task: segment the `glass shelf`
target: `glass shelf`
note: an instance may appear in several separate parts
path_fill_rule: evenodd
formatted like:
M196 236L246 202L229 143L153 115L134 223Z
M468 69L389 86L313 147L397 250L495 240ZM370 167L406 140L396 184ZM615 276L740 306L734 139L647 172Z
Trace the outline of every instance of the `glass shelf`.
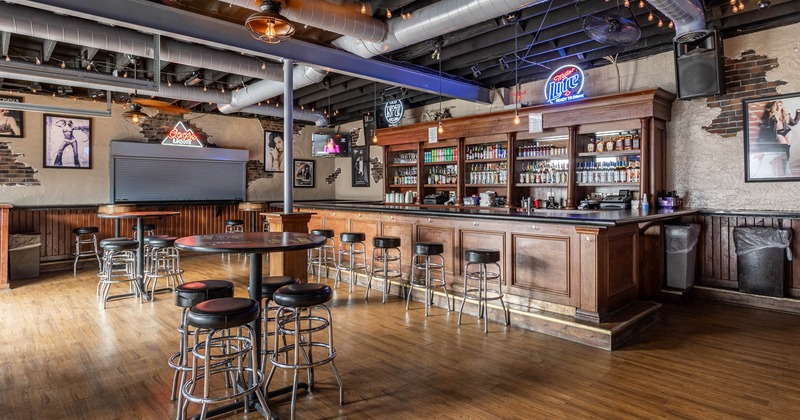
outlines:
M634 156L637 156L641 154L640 148L635 150L623 151L616 151L594 152L582 152L577 155L580 157L596 157L600 158L605 157Z
M555 155L548 155L532 156L516 157L516 161L541 160L564 160L568 159L568 155L564 154L559 154Z

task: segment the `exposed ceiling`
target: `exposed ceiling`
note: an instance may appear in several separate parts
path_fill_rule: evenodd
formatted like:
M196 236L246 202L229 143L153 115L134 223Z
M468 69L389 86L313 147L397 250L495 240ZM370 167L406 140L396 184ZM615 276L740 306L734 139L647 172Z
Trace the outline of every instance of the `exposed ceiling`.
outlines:
M628 8L619 0L540 0L518 11L488 18L465 28L447 32L435 37L362 61L332 45L341 35L309 25L296 24L297 32L292 41L277 49L264 51L292 51L303 57L323 56L319 62L307 62L319 72L320 80L294 90L294 104L304 110L326 114L332 124L358 120L384 99L405 98L411 108L439 102L439 89L447 96L457 97L457 92L472 87L483 91L514 86L515 78L521 83L542 79L558 66L569 63L591 68L610 64L607 57L616 55L618 62L671 50L675 33L664 14L649 3L632 0ZM162 61L157 69L153 59L96 47L79 37L72 43L31 35L22 28L15 27L2 33L2 54L8 59L0 62L0 71L10 64L33 65L48 70L49 80L37 83L25 77L6 77L0 80L0 90L80 98L105 99L105 90L72 86L63 79L67 73L81 80L81 74L152 82L159 69L161 83L222 94L196 101L179 96L155 96L177 106L200 112L219 113L218 105L238 89L249 88L261 79L250 73L246 75L232 71L212 70L201 65L188 65L173 61ZM172 12L196 18L191 29L201 34L204 26L214 32L220 22L229 23L224 28L240 27L215 45L263 63L271 69L280 68L280 58L274 53L259 54L242 46L251 37L242 24L258 5L257 0L136 0L139 9L161 10L167 20ZM727 37L800 21L800 2L796 0L736 0L746 6L735 14L729 0L704 0L707 28L719 29ZM363 6L365 14L381 21L387 21L387 9L395 20L420 19L421 12L447 0L327 0L336 8L359 14ZM634 20L641 28L641 38L631 45L615 46L593 40L583 31L582 16L607 12ZM37 1L11 1L16 11L23 11L28 7L48 9L60 3L63 14L87 17L82 9L65 0ZM260 101L261 106L284 106L280 88L273 97ZM113 94L115 102L126 101L133 89L120 89ZM237 115L252 115L253 108L233 108L227 110ZM391 81L418 77L421 81L413 86ZM155 27L161 28L181 23L152 20ZM436 88L440 67L447 88ZM96 22L114 21L110 16L97 16ZM131 18L129 28L143 30ZM373 62L385 66L372 68L363 64ZM300 4L302 0L288 0L289 6ZM195 78L197 84L186 87L187 81ZM363 68L366 76L358 78L359 68ZM353 57L350 67L343 63ZM170 38L162 36L162 45ZM434 53L439 48L439 60Z

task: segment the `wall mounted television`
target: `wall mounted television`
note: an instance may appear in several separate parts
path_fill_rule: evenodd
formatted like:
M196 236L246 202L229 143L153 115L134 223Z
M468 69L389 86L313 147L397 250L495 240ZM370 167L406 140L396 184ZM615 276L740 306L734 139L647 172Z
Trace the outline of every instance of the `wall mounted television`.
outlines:
M330 134L316 133L312 135L312 157L347 157L351 156L351 139L349 134Z

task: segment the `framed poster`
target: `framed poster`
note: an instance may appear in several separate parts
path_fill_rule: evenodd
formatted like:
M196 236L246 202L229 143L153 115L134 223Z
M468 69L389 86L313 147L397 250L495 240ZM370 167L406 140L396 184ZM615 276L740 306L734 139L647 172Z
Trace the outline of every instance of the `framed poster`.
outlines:
M0 137L20 138L24 136L23 129L23 111L4 109L3 104L7 102L18 103L23 103L23 98L21 97L0 95Z
M369 171L370 173L369 164L369 146L357 146L352 149L351 161L352 173L352 187L370 187Z
M294 159L293 162L293 169L294 177L293 186L297 188L314 188L315 172L315 161L311 160Z
M800 92L779 96L765 97L743 101L744 115L744 136L745 182L763 182L800 181L800 125Z
M91 169L92 165L91 158L92 153L91 130L92 119L85 118L44 114L44 129L43 166L51 168L62 168Z
M264 132L264 172L279 172L284 171L283 164L284 141L282 132Z

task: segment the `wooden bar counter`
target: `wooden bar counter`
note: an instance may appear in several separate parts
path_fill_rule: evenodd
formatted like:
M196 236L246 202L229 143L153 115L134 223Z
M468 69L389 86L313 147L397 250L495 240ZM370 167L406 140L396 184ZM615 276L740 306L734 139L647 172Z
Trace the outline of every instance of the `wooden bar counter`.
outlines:
M646 301L656 295L663 280L663 240L661 236L663 224L697 213L693 210L645 212L638 210L535 210L530 214L515 209L322 202L295 204L299 210L317 213L311 219L308 229L325 228L337 232L356 231L365 233L367 246L371 249L372 237L380 235L401 237L405 275L410 273L411 246L415 242L443 242L448 285L459 297L462 287L463 251L469 248L492 248L500 250L502 275L506 297L512 308L512 323L597 347L612 349L636 331L657 320L659 304ZM498 319L490 313L490 319Z

